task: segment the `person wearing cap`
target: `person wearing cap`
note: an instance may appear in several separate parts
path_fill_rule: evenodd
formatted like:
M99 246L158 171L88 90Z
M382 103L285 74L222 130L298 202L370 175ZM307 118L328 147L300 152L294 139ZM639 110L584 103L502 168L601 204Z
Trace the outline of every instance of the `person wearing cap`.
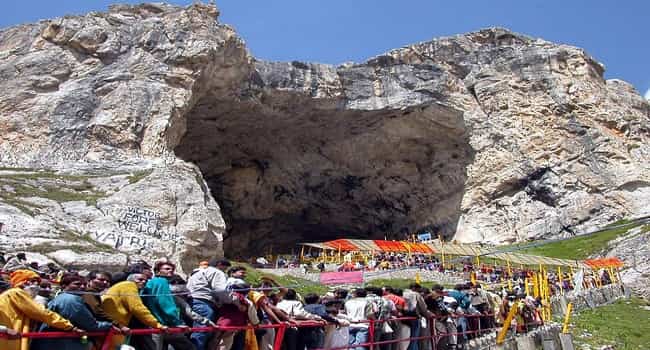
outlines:
M8 328L21 333L29 332L32 325L32 320L43 322L54 328L67 331L83 332L81 329L77 328L69 321L56 313L44 308L32 300L37 295L41 280L38 274L32 270L20 269L11 273L10 278L11 288L0 295L0 324ZM5 350L29 350L29 338L15 339L0 338L0 349Z
M192 311L212 322L216 322L216 312L219 306L223 304L228 304L233 302L229 292L226 289L227 277L224 271L231 266L230 262L226 260L213 259L211 259L207 268L198 268L194 270L188 279L187 288L192 298ZM197 350L205 350L210 337L210 333L202 332L194 332L191 336L191 340L194 344ZM195 321L192 327L199 327L203 325Z

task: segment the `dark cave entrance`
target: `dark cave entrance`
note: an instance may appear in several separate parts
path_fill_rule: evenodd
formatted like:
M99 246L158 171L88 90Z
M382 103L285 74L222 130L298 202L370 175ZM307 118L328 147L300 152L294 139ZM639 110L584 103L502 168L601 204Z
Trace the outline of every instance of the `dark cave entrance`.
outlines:
M466 168L473 154L468 142L460 111L439 105L416 107L407 109L366 111L341 108L339 101L311 99L297 94L275 93L254 101L238 101L208 96L203 97L187 115L187 131L175 151L180 158L197 164L221 208L228 229L224 237L224 253L231 258L243 257L274 252L287 252L299 242L328 240L342 238L402 239L424 228L439 227L445 232L453 232L460 216L460 206L466 179Z

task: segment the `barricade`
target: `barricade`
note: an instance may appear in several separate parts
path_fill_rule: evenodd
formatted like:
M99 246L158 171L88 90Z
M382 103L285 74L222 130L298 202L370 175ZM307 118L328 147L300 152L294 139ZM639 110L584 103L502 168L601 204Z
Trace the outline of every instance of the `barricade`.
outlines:
M479 336L498 331L501 327L496 326L485 329L480 328L472 330L440 333L436 331L437 322L446 322L447 318L455 319L464 318L469 319L487 317L494 318L495 314L454 314L447 316L441 316L428 319L428 328L432 334L415 337L385 340L375 340L375 332L377 324L396 321L420 321L415 317L405 317L380 320L371 320L361 321L355 323L368 323L368 341L364 343L332 348L329 350L340 350L361 347L365 347L371 350L375 350L382 345L411 341L430 340L432 350L438 350L438 344L443 337L456 337L476 334ZM322 327L326 325L322 322L314 321L301 321L297 322L287 322L279 324L266 324L231 327L220 326L214 327L209 326L201 327L179 327L169 328L165 331L158 329L131 329L130 335L147 335L165 333L183 333L227 331L235 331L251 329L276 329L276 334L272 350L280 350L284 339L285 332L288 327L302 328L307 327ZM92 332L80 333L67 331L57 332L36 332L22 333L21 336L33 339L54 338L78 338L83 336L104 338L101 350L109 350L111 336L118 334L115 330L102 332ZM7 338L7 333L0 333L0 338ZM542 323L533 323L538 326ZM325 350L323 349L309 349L313 350Z

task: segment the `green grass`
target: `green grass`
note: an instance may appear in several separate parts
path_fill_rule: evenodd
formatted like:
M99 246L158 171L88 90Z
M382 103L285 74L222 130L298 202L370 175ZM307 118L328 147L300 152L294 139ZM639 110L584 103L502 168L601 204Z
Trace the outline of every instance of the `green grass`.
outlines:
M34 209L38 208L42 208L42 206L11 196L6 193L0 193L0 199L7 204L12 206L18 209L24 213L30 216L35 217L36 213Z
M26 180L32 180L37 181L44 177L17 177L13 175L11 176L0 176L0 185L7 185L13 188L15 192L1 191L0 198L9 204L18 204L18 208L33 216L33 210L25 211L25 207L38 208L38 206L19 199L22 197L38 197L53 200L58 202L77 201L84 201L90 205L95 205L97 200L106 196L103 192L94 190L92 185L86 178L79 180L73 180L80 183L55 185L49 184L44 184L39 187L27 182ZM50 178L46 176L43 178Z
M34 171L34 169L33 168L15 167L0 167L0 171Z
M366 286L373 286L377 287L390 286L394 288L403 289L408 288L410 284L416 281L413 279L404 279L406 278L398 279L385 279L374 279L366 282ZM426 286L430 286L432 284L429 282L423 282Z
M574 317L571 322L573 324L572 331L575 343L586 343L596 348L605 345L613 345L616 350L631 350L648 349L650 345L650 311L643 308L648 306L648 303L639 298L633 298L628 300L622 299L612 304L584 311ZM583 335L588 332L591 336Z
M523 253L557 258L576 259L585 259L604 250L610 241L615 239L620 236L625 234L634 227L637 227L641 224L631 224L625 227L603 231L592 235L584 236L580 236L570 239L558 242L554 242L518 251ZM648 230L645 225L643 230Z
M288 275L284 275L280 276L271 274L263 273L253 268L249 264L243 263L237 263L233 262L233 265L243 266L247 268L247 274L246 281L254 286L259 284L261 281L261 277L266 276L273 278L280 286L288 286L294 289L303 296L309 293L315 293L321 295L325 294L329 289L327 286L308 280Z
M137 171L133 173L131 173L128 177L129 183L132 184L138 182L149 175L154 171L150 169L148 170Z
M44 254L67 249L79 254L88 253L96 253L100 252L113 253L116 251L110 246L97 242L93 242L91 246L87 245L67 244L69 245L54 245L47 243L43 243L34 245L27 247L28 250Z
M73 175L61 174L51 171L48 170L44 171L36 171L27 173L0 175L0 178L16 180L21 181L28 180L51 179L55 179L71 181L81 181L85 180L89 178L94 178L99 176L93 175Z
M241 265L247 267L247 274L246 281L252 285L260 284L262 275L271 277L282 286L294 286L292 288L297 290L303 296L309 293L314 293L322 295L334 288L331 286L323 285L319 283L304 279L288 275L284 275L280 276L271 274L263 273L253 268L249 265L245 263L233 263L233 265ZM377 287L390 286L394 288L405 289L412 283L415 282L414 279L373 279L375 280L366 281L365 286L373 286ZM430 282L426 281L421 283L426 287L432 287L430 286L436 282ZM450 288L453 286L447 285L445 287Z
M621 225L630 224L632 221L629 219L621 219L607 225L606 227L612 227Z
M57 188L46 186L47 191L41 193L37 196L49 199L59 202L78 201L84 201L90 205L95 205L98 199L105 197L104 193L92 191L80 191Z
M66 241L66 245L55 245L48 243L42 243L30 246L28 250L45 254L60 250L67 249L77 253L89 253L102 252L113 253L116 251L112 246L93 240L89 234L82 234L71 230L59 228L60 232L60 239ZM77 244L85 242L89 244Z
M407 289L411 283L415 282L415 278L405 279L407 278L393 279L386 279L380 278L366 281L365 286L371 286L378 287L389 286L400 289ZM439 283L432 281L423 281L422 280L420 284L424 287L429 288L434 284L440 284L447 288L453 288L454 285Z

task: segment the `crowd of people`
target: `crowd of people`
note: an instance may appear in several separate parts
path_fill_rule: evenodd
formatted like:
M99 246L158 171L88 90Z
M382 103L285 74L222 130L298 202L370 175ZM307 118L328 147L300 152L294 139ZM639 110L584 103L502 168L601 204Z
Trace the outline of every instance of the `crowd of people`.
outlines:
M282 344L286 350L316 349L349 346L358 350L367 349L370 341L379 342L381 350L430 350L434 344L437 349L458 349L470 339L494 330L501 325L512 307L518 308L514 324L517 331L524 332L541 324L540 309L544 307L540 299L527 295L521 280L509 288L503 286L498 290L484 290L479 283L462 283L449 290L435 284L427 288L415 282L403 290L391 286L339 289L320 296L312 293L300 295L296 290L279 285L271 278L263 278L258 285L252 286L246 282L246 267L232 266L229 261L214 259L202 262L185 279L176 273L176 265L165 259L150 263L142 261L131 264L123 271L115 273L104 271L66 271L53 264L40 266L36 263L28 263L24 254L17 254L5 263L0 281L0 349L15 350L78 350L99 349L104 341L110 341L110 350L127 344L138 350L230 350L271 350L276 339L276 326L284 325ZM77 333L76 337L45 338L22 336L28 332L66 331ZM156 334L132 334L132 329L157 329ZM112 337L87 336L87 332L110 332Z
M417 268L421 270L436 271L469 279L472 275L474 280L490 284L510 282L516 286L525 284L527 280L535 274L535 270L528 267L508 267L485 264L476 264L469 258L458 260L453 263L443 264L436 256L423 254L410 254L389 252L391 253L377 253L360 256L354 256L348 252L343 258L343 262L335 268L339 271L391 271L408 268ZM564 291L573 290L573 275L567 271L561 272L548 271L547 275L552 294L559 294ZM610 270L603 268L595 271L591 270L585 271L583 278L583 285L588 288L610 284L617 277L611 275ZM284 264L283 267L301 267L305 272L315 268L322 272L326 270L326 266L323 262L300 264L298 257L294 257L291 264Z

